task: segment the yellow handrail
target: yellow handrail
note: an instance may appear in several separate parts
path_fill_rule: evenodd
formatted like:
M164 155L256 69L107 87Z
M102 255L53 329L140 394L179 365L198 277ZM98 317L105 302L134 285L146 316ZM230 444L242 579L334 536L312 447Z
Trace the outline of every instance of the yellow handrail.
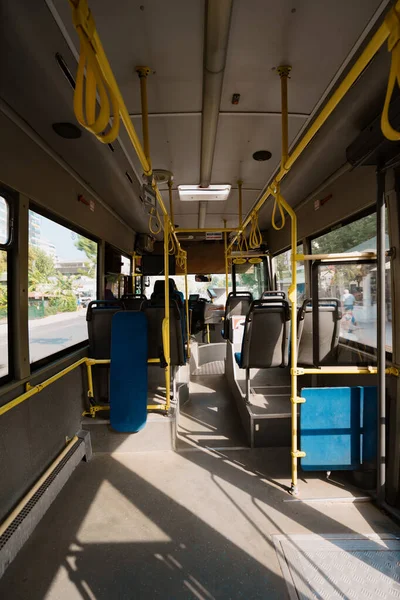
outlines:
M381 129L386 138L392 141L400 141L400 132L396 131L390 124L389 117L389 111L390 103L396 81L400 84L400 10L399 3L390 10L385 19L385 24L389 32L388 45L388 51L391 52L391 63L385 100L381 118Z
M121 119L140 162L145 176L150 177L155 190L158 203L164 215L169 215L153 177L151 165L141 144L127 109L98 34L93 16L88 6L88 0L69 0L72 11L73 23L77 31L80 41L80 57L81 71L83 76L82 64L87 66L86 87L86 119L83 108L83 77L79 79L82 85L76 87L74 97L74 109L76 117L83 127L90 131L103 143L109 143L119 135L119 123ZM96 89L99 93L100 104L99 115L95 119L96 101ZM112 127L103 136L104 130L100 126L106 125L113 119ZM173 224L170 222L170 230L180 248L179 241L176 236ZM144 141L144 146L148 146L148 136Z
M273 195L273 191L286 175L311 141L321 128L337 106L387 39L390 33L387 20L385 20L377 30L357 60L342 81L338 87L326 103L319 114L291 153L284 162L275 178L267 188L243 222L237 233L233 238L229 244L228 251L232 248L237 239L245 230L251 220L251 215L255 212L259 211L267 199ZM396 11L399 12L400 0L396 4Z

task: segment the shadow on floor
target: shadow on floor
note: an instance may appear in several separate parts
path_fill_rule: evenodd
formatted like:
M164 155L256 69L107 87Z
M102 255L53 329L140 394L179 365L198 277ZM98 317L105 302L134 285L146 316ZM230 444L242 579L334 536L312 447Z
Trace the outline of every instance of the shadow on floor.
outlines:
M88 600L152 598L201 600L230 599L286 598L286 587L279 570L271 534L306 530L317 533L351 533L363 523L374 531L393 531L393 524L372 506L329 507L329 515L307 504L284 503L288 496L278 486L270 485L288 471L277 459L282 455L277 449L270 449L268 465L264 461L269 454L255 451L229 452L229 456L213 451L200 451L181 454L167 453L145 458L141 455L97 456L90 464L82 464L73 475L36 530L0 582L0 597L10 600L59 600L81 598ZM329 573L320 574L330 580Z

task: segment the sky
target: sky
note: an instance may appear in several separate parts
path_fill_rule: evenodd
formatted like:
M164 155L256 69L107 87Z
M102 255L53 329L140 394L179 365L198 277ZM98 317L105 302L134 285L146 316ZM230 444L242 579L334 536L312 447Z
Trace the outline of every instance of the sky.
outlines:
M87 260L86 254L78 250L75 246L75 242L78 237L76 233L40 215L41 225L41 238L54 244L56 248L56 254L59 259L66 260Z

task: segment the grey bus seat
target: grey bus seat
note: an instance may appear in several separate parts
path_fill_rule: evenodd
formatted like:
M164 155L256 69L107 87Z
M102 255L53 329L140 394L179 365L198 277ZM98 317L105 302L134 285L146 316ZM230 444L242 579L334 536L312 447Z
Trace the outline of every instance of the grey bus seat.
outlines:
M298 312L297 319L298 333L297 331L298 349L298 364L304 366L317 366L322 363L323 364L336 363L339 339L341 314L340 305L340 301L335 298L331 298L319 299L318 304L319 334L319 348L317 351L318 361L314 361L313 328L313 313L312 300L309 298L304 301Z
M252 294L249 292L230 292L227 297L225 309L224 322L224 330L221 332L224 339L232 340L232 324L231 320L233 316L246 316L250 308L253 298Z
M124 305L122 301L118 300L96 300L90 302L87 309L86 317L88 332L90 358L105 359L110 358L111 346L111 329L112 317L117 311L124 310Z
M235 353L235 359L240 368L246 369L246 399L249 403L250 395L250 368L260 368L287 367L289 358L289 344L290 316L289 303L283 298L272 297L267 299L254 301L251 306L246 318L241 353Z
M170 300L175 301L178 307L180 314L181 319L182 333L184 341L186 341L186 314L184 297L182 293L177 289L175 281L171 278L168 279L169 287L169 294ZM151 296L151 302L154 303L165 304L165 280L157 280L154 285L153 292Z
M124 310L124 306L121 300L96 300L89 303L86 315L89 344L89 357L97 359L110 359L111 355L111 334L112 318L116 312ZM109 402L109 365L97 365L92 371L94 395L97 402Z
M146 300L146 296L143 294L124 294L121 299L123 303L126 310L135 311L140 311L142 303Z
M280 300L286 300L286 296L285 292L278 290L267 290L262 293L260 300L269 300L273 299Z
M154 300L143 303L141 309L146 315L148 322L148 358L160 358L161 361L160 366L165 366L165 359L163 350L162 325L165 315L165 307L164 303L160 303ZM170 355L171 359L170 364L176 366L185 364L185 358L184 345L182 331L181 315L177 304L174 300L170 300Z

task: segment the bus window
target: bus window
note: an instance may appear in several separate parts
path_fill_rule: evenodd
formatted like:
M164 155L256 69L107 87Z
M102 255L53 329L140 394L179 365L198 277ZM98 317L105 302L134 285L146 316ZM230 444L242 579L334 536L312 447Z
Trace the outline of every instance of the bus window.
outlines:
M337 265L327 264L319 269L319 289L320 297L334 296L341 300L343 313L340 335L342 339L349 340L376 349L377 345L377 304L376 281L376 264L349 263L345 265ZM311 244L312 253L326 253L376 251L376 214L373 213L331 231L314 239ZM386 351L392 352L392 320L391 297L390 258L388 257L386 263ZM389 239L386 233L386 248L389 249Z
M96 298L97 256L97 243L54 221L30 210L29 215L29 235L28 276L29 280L28 297L29 341L30 362L33 363L87 340L86 312L85 308L90 301Z
M264 262L255 264L252 264L247 262L243 264L234 264L233 268L235 275L236 291L247 291L252 293L254 299L260 298L266 287L265 270Z
M123 255L121 255L121 274L128 276L132 275L131 259L130 259Z
M199 294L202 299L210 300L210 297L207 291L208 288L215 290L217 294L217 304L225 304L226 300L225 274L211 274L211 281L205 282L197 282L195 274L189 274L187 278L188 280L188 294ZM147 298L150 298L154 288L155 281L160 280L164 280L164 276L149 276L145 278L145 283L144 292ZM185 295L185 275L176 275L171 277L175 282L177 289ZM229 288L231 291L231 277L230 275L228 280Z
M1 250L0 253L0 378L7 376L9 373L9 356L8 333L8 286L7 251Z
M8 376L10 371L9 362L9 337L8 322L9 318L8 311L8 250L0 250L0 378ZM9 203L0 195L0 245L3 246L9 243L10 230L9 209Z
M273 268L276 278L276 286L277 290L284 291L287 296L292 277L291 256L291 249L288 250L277 255L272 260ZM304 263L297 263L297 302L300 303L305 299L305 274ZM297 247L297 254L303 254L303 244L299 244Z

